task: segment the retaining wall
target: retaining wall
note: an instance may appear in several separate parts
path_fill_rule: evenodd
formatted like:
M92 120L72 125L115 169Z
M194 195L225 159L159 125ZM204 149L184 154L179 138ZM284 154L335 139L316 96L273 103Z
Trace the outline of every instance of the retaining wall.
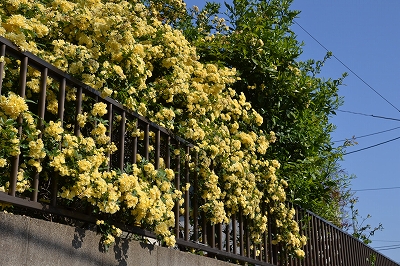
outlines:
M174 249L151 245L125 238L117 238L115 245L110 247L108 251L102 251L100 243L100 236L96 232L66 225L32 218L23 216L0 212L0 265L9 266L43 266L47 265L51 266L55 265L64 266L83 266L114 265L123 266L127 265L140 266L232 266L232 264L193 254L183 252Z

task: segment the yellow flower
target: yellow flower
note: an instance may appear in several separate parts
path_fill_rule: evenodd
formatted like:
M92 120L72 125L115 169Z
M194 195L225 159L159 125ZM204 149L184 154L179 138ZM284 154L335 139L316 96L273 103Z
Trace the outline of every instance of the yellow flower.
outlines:
M38 139L35 141L30 141L29 144L29 156L35 159L41 159L45 157L46 155L46 153L44 151L44 145L42 139Z
M171 247L175 245L176 241L175 236L173 235L170 236L166 237L165 236L164 240L167 246Z
M5 167L7 164L7 160L3 158L0 158L0 168Z
M49 135L50 137L55 139L57 141L61 141L61 135L64 131L65 130L61 127L61 123L59 120L58 122L50 121L48 126L45 129L45 134Z
M101 102L94 104L93 108L91 112L93 116L99 115L101 117L105 115L108 111L107 110L107 105L104 103Z
M117 73L120 77L122 79L126 79L126 77L122 69L119 65L113 65L113 68L116 74Z
M115 240L114 236L113 236L110 234L108 234L103 241L103 243L105 246L109 246L115 242Z
M101 93L101 97L104 98L111 96L113 92L114 91L108 88L104 88Z
M173 180L173 179L175 176L175 174L173 170L171 169L165 169L166 175L166 176L169 180Z
M84 127L86 123L87 119L87 114L86 112L83 114L78 114L77 116L77 120L80 127Z
M92 163L85 159L82 159L77 162L80 172L90 171L89 170L91 169L92 165Z
M155 169L153 164L149 163L146 164L146 166L145 164L143 170L144 168L145 172L149 174L153 172L154 170Z
M296 249L295 252L297 257L302 258L305 256L305 252L304 251L300 249Z
M2 96L0 98L0 107L6 115L10 116L13 119L15 119L24 112L28 110L28 106L23 98L13 93L10 93L8 97Z

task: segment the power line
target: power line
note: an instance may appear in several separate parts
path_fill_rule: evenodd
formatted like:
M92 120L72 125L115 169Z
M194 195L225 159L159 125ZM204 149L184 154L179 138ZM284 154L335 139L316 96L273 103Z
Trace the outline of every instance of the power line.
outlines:
M399 129L400 127L400 126L398 127L392 128L390 129L377 132L368 134L366 135L359 136L355 136L352 138L357 139L358 139L371 136L387 132L397 129ZM342 142L350 140L348 139L345 139L341 140L333 141L334 143L338 142Z
M395 106L388 100L370 85L358 75L351 69L345 64L337 57L333 54L331 55L346 68L367 86L372 90L384 100L399 112L400 112L400 110ZM305 29L298 23L294 20L292 21L296 24L313 39L322 47L328 52L330 51L320 42L314 37Z
M343 110L338 109L337 111L342 112L354 114L358 115L369 116L376 118L386 119L389 120L400 121L400 119L387 117L374 115L372 114L367 114L356 112L351 111Z
M378 146L382 145L395 140L400 139L400 137L396 137L396 138L388 140L389 141L386 141L370 146L360 149L345 153L342 155L346 155L358 152L372 148Z
M374 249L378 249L392 247L400 247L400 244L394 244L392 245L387 245L383 246L373 247Z
M400 187L388 187L384 188L373 188L363 189L359 189L353 190L352 188L352 191L356 192L365 191L369 191L384 190L399 189L400 189ZM400 242L400 241L396 241L399 242Z
M376 250L381 251L392 250L396 249L400 249L400 245L396 246L385 248L376 249Z

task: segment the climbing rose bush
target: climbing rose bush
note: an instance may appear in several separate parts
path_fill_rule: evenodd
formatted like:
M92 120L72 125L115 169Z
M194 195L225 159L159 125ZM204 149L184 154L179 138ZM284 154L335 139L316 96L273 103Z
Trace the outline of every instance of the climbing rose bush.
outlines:
M278 233L274 237L274 243L281 243L300 258L305 254L301 249L305 242L305 237L300 235L297 223L293 221L294 210L287 207L284 189L287 185L286 181L277 179L275 173L280 167L279 161L264 159L264 155L270 144L276 141L275 133L259 129L264 120L252 107L243 94L238 94L229 86L240 78L235 69L200 63L195 47L191 46L180 31L173 28L170 19L186 12L185 4L178 0L151 3L146 6L141 1L63 0L48 1L42 0L5 0L0 3L0 35L14 42L21 50L31 52L84 82L100 92L102 97L111 97L130 109L144 116L193 143L198 153L198 167L190 170L198 172L200 208L214 224L228 222L229 217L241 211L249 220L250 235L254 241L261 241L261 236L267 229L267 213L262 206L267 205ZM99 103L93 105L87 97L83 97L84 110L76 117L81 130L87 134L73 135L73 121L65 121L64 125L57 121L58 103L58 85L52 80L48 79L46 94L46 110L55 117L46 122L43 132L37 131L24 99L16 96L19 61L2 58L6 66L2 95L0 104L1 134L9 134L8 148L0 153L1 189L6 192L10 158L21 154L28 160L20 170L21 193L29 187L32 174L43 170L57 172L63 179L58 196L68 201L84 201L90 203L99 213L110 214L123 213L129 222L150 226L170 247L176 243L170 229L174 224L173 208L176 202L182 203L182 192L189 189L189 184L177 189L173 186L174 172L161 162L159 169L155 169L153 162L137 158L137 163L123 169L109 169L108 155L114 153L117 148L107 135L106 106ZM40 72L29 68L26 98L34 102L38 100ZM66 88L66 113L75 99L75 88ZM23 128L30 131L22 138L18 138L16 121L21 116L24 122ZM142 137L144 133L135 127L135 121L127 121L128 129L132 136ZM20 141L29 141L29 147L19 151ZM111 235L103 240L109 246L113 241Z

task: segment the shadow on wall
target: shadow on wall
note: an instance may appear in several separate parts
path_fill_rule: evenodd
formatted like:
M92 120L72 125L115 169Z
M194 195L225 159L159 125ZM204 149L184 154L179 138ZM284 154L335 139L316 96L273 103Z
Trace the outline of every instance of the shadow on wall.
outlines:
M232 266L233 264L206 257L183 252L177 250L144 243L129 238L128 234L126 238L116 238L116 244L106 252L100 245L101 235L99 235L93 230L93 226L89 226L84 224L80 227L74 227L70 226L23 216L0 212L0 266L52 266L56 265L81 266L108 266L112 265L119 266L207 266Z
M72 227L65 225L43 221L23 216L15 215L4 213L0 213L0 242L1 252L7 254L0 254L2 259L0 265L6 265L8 266L19 265L117 265L121 266L128 265L133 265L128 263L129 245L139 246L141 258L145 254L151 255L154 246L133 242L127 239L118 238L112 252L105 252L100 242L101 236L89 228Z

